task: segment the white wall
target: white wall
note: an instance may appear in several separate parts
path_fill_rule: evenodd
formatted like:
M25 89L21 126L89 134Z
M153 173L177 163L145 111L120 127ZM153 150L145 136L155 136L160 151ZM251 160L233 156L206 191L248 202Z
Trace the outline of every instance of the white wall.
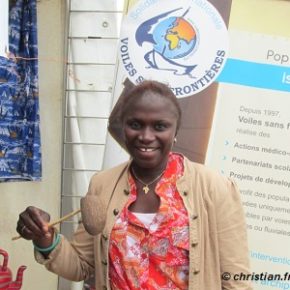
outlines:
M14 278L17 270L20 265L26 265L27 269L24 273L24 282L21 289L26 290L57 290L57 276L46 271L44 267L35 262L33 256L33 249L31 242L23 240L11 241L11 237L17 234L15 230L18 214L30 205L34 205L46 209L51 215L53 219L59 217L60 206L61 176L61 154L62 138L61 138L63 75L63 48L64 12L63 1L55 0L40 0L38 3L38 20L39 52L40 108L43 166L43 180L40 182L26 182L0 183L0 247L9 252L9 267L12 269ZM2 265L2 258L0 258L0 262Z

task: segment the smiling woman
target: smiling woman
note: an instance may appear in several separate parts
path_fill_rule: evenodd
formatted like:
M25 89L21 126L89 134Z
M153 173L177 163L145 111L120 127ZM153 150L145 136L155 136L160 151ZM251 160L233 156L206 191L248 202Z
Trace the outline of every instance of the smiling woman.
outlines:
M131 160L111 169L96 174L92 177L86 198L94 197L98 200L102 200L107 211L94 213L100 216L94 220L106 221L95 237L85 231L86 224L81 224L70 242L64 237L59 235L54 228L47 228L46 224L49 220L49 215L40 209L30 207L21 214L16 228L24 238L33 240L37 261L45 265L47 269L67 279L78 281L95 276L96 289L183 289L206 290L238 289L248 290L252 289L248 281L236 281L232 279L222 279L222 273L242 273L246 275L250 272L249 267L245 219L238 189L233 181L224 177L200 164L189 161L185 156L171 151L180 123L181 111L173 93L167 85L154 81L145 81L138 85L125 89L122 106L112 112L114 124L122 130L118 137L131 156Z

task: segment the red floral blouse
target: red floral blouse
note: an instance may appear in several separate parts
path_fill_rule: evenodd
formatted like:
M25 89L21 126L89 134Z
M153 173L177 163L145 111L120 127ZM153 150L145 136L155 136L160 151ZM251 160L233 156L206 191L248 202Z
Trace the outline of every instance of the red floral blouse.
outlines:
M171 153L168 162L167 166L162 178L156 186L155 190L160 198L160 206L158 211L148 223L144 223L133 213L128 210L130 204L134 202L137 194L135 181L131 175L129 176L130 194L128 201L117 220L114 226L110 237L109 252L109 276L112 289L132 290L149 289L188 289L189 256L189 226L188 215L182 199L176 189L176 181L183 173L183 157L176 153Z

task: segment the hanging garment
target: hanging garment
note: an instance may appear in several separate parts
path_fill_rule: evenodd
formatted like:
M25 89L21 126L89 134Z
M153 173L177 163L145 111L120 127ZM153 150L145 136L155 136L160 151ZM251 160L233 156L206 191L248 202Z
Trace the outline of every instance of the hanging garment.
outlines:
M41 154L39 124L38 76L38 66L37 29L36 0L17 0L15 1L10 1L9 22L9 58L0 57L0 182L7 181L14 181L29 180L36 181L41 179Z

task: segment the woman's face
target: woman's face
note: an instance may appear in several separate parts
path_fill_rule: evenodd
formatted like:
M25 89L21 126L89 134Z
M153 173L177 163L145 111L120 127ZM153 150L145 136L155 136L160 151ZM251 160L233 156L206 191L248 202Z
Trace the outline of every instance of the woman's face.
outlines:
M132 157L134 165L140 168L155 170L158 172L164 169L166 165L169 153L172 147L173 141L176 134L177 126L177 110L172 102L164 97L152 92L146 92L140 97L136 98L135 102L133 101L126 110L126 115L124 119L124 132L127 149Z

